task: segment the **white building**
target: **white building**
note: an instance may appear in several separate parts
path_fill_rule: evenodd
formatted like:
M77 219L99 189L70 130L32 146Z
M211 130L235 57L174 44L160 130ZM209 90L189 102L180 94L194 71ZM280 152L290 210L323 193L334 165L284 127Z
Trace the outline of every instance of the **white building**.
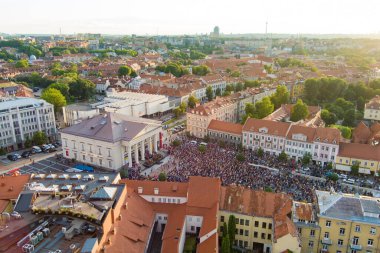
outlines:
M380 119L380 96L375 96L375 97L365 104L364 115L364 119L375 121L379 121Z
M22 148L26 138L32 139L35 132L40 131L44 132L48 136L54 138L56 133L56 126L53 105L41 99L29 98L13 98L11 99L5 100L0 103L0 145L1 147L13 149Z
M152 115L168 111L174 108L174 104L170 102L168 96L162 95L151 94L132 92L125 91L121 92L118 92L113 89L106 92L107 97L101 102L96 103L92 105L95 108L103 109L107 112L119 113L127 116L140 117L147 115Z
M200 89L196 94L196 96L197 98L202 100L206 98L206 88L210 85L213 91L213 95L215 96L217 89L220 89L222 95L224 92L227 84L226 81L221 75L217 74L211 74L213 75L209 75L201 77L200 80L207 86L203 89Z
M87 104L72 104L62 108L64 120L64 122L66 126L70 126L78 123L85 119L87 119L99 114L99 110L98 108L94 108Z
M249 118L243 127L243 132L242 143L244 147L254 150L261 148L266 152L277 155L284 151L289 157L297 160L302 158L308 152L311 156L313 161L325 164L329 162L335 162L339 149L340 133L338 129L326 128L321 127L317 128L297 125L290 123L256 119Z
M99 115L62 130L61 135L63 151L64 157L77 160L84 163L116 170L127 164L131 167L133 162L138 163L145 160L145 156L149 153L157 152L158 148L162 146L164 138L160 122L142 118L130 117L114 113L107 113L103 115Z

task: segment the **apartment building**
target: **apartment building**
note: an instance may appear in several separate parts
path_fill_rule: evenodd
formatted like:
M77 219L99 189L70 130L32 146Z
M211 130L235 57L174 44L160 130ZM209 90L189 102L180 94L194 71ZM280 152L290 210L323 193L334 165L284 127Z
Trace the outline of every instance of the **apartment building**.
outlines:
M44 132L49 138L54 139L57 132L56 127L53 105L41 99L29 98L10 98L0 102L0 146L10 150L22 148L24 143L27 138L32 139L33 135L38 131Z
M379 243L380 223L379 219L380 211L379 201L377 198L361 196L349 194L336 193L333 191L328 192L322 191L316 191L319 212L318 213L319 225L321 229L320 234L320 242L318 246L318 250L312 252L323 252L352 253L365 252L370 253L379 251Z
M242 144L245 148L254 150L260 148L271 154L278 155L283 151L288 154L291 158L298 159L302 158L306 153L310 153L313 161L323 164L330 162L334 162L339 151L340 132L336 129L328 128L315 128L297 125L290 123L249 118L243 126L242 137Z
M238 123L234 123L215 120L211 120L210 124L209 124L207 129L208 133L208 136L215 139L222 140L228 143L239 144L241 144L242 129L242 125Z
M378 145L367 144L357 143L341 143L340 146L339 152L337 156L336 163L336 169L342 171L351 172L351 165L359 165L359 173L366 174L373 174L377 173L380 169L380 146Z
M218 97L210 102L200 105L193 109L188 110L186 115L187 121L187 130L193 135L200 138L204 138L207 134L207 129L211 121L212 120L216 120L235 123L237 122L238 112L237 114L238 107L235 99L231 97Z
M379 97L378 95L373 98L367 103L365 104L364 113L364 119L370 120L373 121L379 121L380 119L380 95Z
M320 227L317 218L317 210L314 205L315 204L310 203L298 202L294 201L292 209L292 220L296 226L299 236L301 243L301 253L311 253L315 252L316 253L320 242Z
M206 88L209 86L211 86L213 93L214 97L216 94L216 92L219 88L221 92L222 95L225 90L227 84L225 78L223 77L219 74L210 74L200 78L201 81L205 86L203 93L202 91L201 98L199 99L204 100L206 97Z
M221 188L220 200L219 223L219 232L223 233L223 223L228 221L230 215L234 215L236 220L236 232L234 245L246 250L250 250L254 252L277 253L285 252L289 250L293 252L300 252L301 250L297 230L294 224L290 219L292 204L291 198L287 195L280 193L272 193L261 191L257 191L235 185L232 185Z

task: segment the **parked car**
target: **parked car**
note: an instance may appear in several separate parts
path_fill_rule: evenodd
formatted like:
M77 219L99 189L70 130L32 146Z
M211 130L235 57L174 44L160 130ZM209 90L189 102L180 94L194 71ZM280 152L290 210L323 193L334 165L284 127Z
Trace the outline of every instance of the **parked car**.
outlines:
M12 161L16 161L20 158L22 157L18 154L11 154L7 156L8 159Z
M337 176L341 179L347 179L347 175L343 174L340 174Z
M31 156L32 152L30 151L25 151L20 155L24 158L29 158Z
M54 144L54 146L58 147L61 146L61 142L60 141L56 141Z
M42 151L42 149L41 148L37 146L33 146L31 152L34 153L41 153Z
M44 152L48 152L48 151L50 148L50 146L46 144L45 144L41 146L41 150Z
M347 179L344 179L343 182L349 184L355 184L355 180L353 179L349 179L351 178Z
M47 150L47 152L52 153L52 152L56 152L58 150L55 148L51 148Z

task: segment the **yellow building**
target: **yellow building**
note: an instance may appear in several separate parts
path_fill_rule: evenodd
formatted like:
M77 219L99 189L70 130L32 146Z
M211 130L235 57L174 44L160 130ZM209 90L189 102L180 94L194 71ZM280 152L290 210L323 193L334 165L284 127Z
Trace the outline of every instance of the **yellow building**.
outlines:
M358 196L350 194L340 194L333 192L316 191L319 212L318 214L320 230L320 242L318 245L318 252L349 253L360 253L358 252L373 253L379 251L380 219L379 221L380 211L379 199L371 197Z
M359 164L359 173L368 174L375 173L379 171L380 167L380 146L378 145L367 144L357 143L340 143L339 152L336 158L336 169L338 170L350 172L351 170L351 166L355 164Z
M296 225L301 242L301 253L317 253L320 241L320 227L317 220L317 215L316 210L311 203L293 202L292 218L295 225Z
M232 186L222 187L220 196L219 219L219 232L222 233L224 221L228 224L229 215L235 215L236 229L235 246L239 248L259 253L263 252L268 253L280 253L289 250L295 253L301 252L300 243L296 227L289 217L291 216L292 200L288 195L277 193L272 193L261 191L256 191L243 187L231 185Z

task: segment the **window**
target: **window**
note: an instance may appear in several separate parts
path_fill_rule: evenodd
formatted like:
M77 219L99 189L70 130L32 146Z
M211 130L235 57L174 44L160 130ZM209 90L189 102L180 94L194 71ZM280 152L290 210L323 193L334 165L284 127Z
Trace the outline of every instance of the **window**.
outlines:
M322 250L326 250L325 251L328 249L328 245L327 244L323 244L322 246Z
M258 232L254 232L254 238L257 238L258 236Z
M220 226L220 232L224 232L224 226Z
M331 221L326 221L326 227L331 227Z
M311 229L313 230L310 230L310 236L313 237L315 236L315 230Z
M309 245L308 243L309 248L313 248L314 244L314 241L309 241Z
M191 226L191 231L194 231L195 229L195 227L193 226Z
M249 226L249 220L245 220L245 226Z
M244 241L244 247L247 248L248 246L248 241Z
M345 229L344 228L340 228L340 232L339 235L344 235L345 233Z
M268 234L267 239L270 240L271 240L271 234Z
M358 245L359 237L354 237L352 242L354 246L355 245Z
M342 246L343 244L343 240L342 239L338 239L338 246Z
M244 231L245 230L241 229L239 231L239 235L243 235Z
M266 226L266 222L263 222L262 224L262 228L264 228L265 230Z
M244 219L240 219L240 225L244 225Z
M268 225L268 229L272 229L272 224L270 222Z
M373 246L373 239L368 239L368 244L367 242L368 246Z
M370 231L370 235L371 233L372 235L376 234L376 228L375 227L371 227Z
M360 230L360 225L356 225L355 228L355 232L360 232L361 228Z
M266 238L265 233L262 233L261 235L261 239L265 239Z
M221 216L220 219L221 222L224 222L224 216Z
M249 231L247 230L245 230L244 233L245 236L249 236Z
M257 221L255 221L255 227L259 227L259 222Z
M329 232L325 232L324 237L325 239L329 239Z

